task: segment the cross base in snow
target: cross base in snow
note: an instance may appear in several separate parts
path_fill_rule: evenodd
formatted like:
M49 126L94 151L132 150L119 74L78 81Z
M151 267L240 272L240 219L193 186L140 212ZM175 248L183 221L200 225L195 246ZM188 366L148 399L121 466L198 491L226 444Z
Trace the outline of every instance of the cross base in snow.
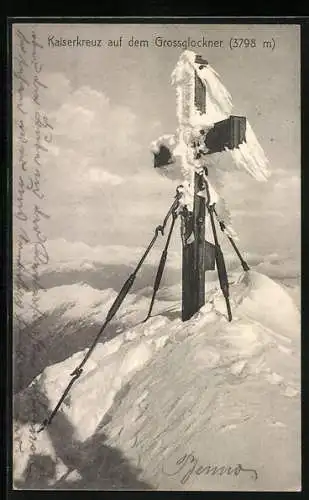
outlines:
M219 277L220 285L226 299L229 312L229 320L231 316L228 299L228 282L224 259L219 243L213 245L205 240L205 218L207 205L205 197L199 195L206 187L204 176L195 172L194 177L194 194L193 211L189 211L185 206L181 212L182 230L182 320L187 322L205 303L205 271L214 269L216 260ZM236 148L246 140L246 117L232 115L228 118L216 123L207 134L201 129L199 140L192 145L195 150L195 158L199 159L203 154L207 159L207 155L230 149ZM165 167L173 163L172 155L167 146L161 144L158 151L154 153L154 168ZM208 168L204 168L204 175L206 174ZM206 144L207 152L202 148ZM234 249L236 244L231 240ZM216 229L212 225L213 233ZM244 269L249 267L245 264Z
M185 321L190 319L205 303L205 242L205 213L206 205L205 198L196 195L197 193L204 188L202 177L195 173L195 185L194 208L192 213L185 208L182 213L182 320Z
M182 204L181 218L182 222L182 318L184 322L189 319L205 304L205 271L213 269L215 260L221 288L226 300L229 320L231 316L228 298L228 282L224 259L218 240L213 245L205 240L205 212L209 212L212 233L216 239L216 228L213 217L217 216L215 205L219 197L208 181L208 171L211 167L210 154L227 154L235 164L245 169L258 180L267 180L267 160L262 149L258 143L246 117L231 114L232 106L231 97L220 81L217 74L205 58L191 51L185 51L181 56L172 74L172 82L176 89L176 111L178 119L178 127L175 134L163 136L153 144L154 160L154 167L162 170L167 177L180 180L185 186L185 192ZM248 266L242 258L227 227L219 220L220 228L227 236L240 259L244 270L248 270ZM207 193L202 194L204 184L208 187Z

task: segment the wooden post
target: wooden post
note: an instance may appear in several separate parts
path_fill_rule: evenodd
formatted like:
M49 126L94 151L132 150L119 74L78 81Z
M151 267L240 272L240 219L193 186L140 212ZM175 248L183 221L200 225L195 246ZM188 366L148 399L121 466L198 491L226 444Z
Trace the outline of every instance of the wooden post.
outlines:
M194 199L193 212L185 211L182 217L182 317L182 321L188 321L205 303L205 253L206 249L205 240L205 219L206 203L204 197L197 196L197 193L203 189L203 182L201 177L195 172L194 181ZM206 89L195 71L194 105L201 114L206 112ZM202 65L208 61L201 60Z
M205 210L206 206L204 197L197 196L196 193L202 189L200 176L195 173L194 200L194 205L193 212L185 211L182 217L182 316L182 321L188 321L205 303Z

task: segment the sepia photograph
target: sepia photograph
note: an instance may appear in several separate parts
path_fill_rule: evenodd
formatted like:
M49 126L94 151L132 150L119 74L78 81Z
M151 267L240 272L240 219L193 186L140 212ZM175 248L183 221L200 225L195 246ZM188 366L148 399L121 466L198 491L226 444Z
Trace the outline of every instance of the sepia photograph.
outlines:
M112 23L106 19L99 23L27 21L12 23L12 230L13 242L12 464L13 490L301 491L301 332L300 191L301 181L300 26L292 24L173 23Z

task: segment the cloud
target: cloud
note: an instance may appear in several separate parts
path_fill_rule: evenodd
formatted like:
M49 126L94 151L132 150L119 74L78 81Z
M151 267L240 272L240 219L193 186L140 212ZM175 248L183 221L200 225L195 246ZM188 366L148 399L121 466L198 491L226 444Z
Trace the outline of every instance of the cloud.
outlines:
M300 269L300 264L294 261L290 261L286 262L282 261L278 263L266 262L262 262L256 266L256 270L264 274L265 274L274 279L295 278L299 278L301 270Z
M55 111L51 115L54 125L56 141L66 147L73 145L85 154L103 160L108 160L108 165L104 168L109 169L113 165L139 149L136 139L136 116L130 108L113 103L104 92L99 92L87 86L83 86L68 95L66 101Z
M77 270L96 270L98 266L119 265L136 266L141 257L145 251L146 246L106 245L91 246L81 241L67 241L64 237L59 239L49 240L47 244L49 259L47 264L39 268L39 272L59 272ZM292 277L297 277L300 273L300 262L296 260L291 256L287 254L283 255L275 252L266 255L256 252L243 252L243 256L250 267L255 269L271 277L277 278ZM182 265L181 250L179 245L176 250L170 249L168 253L167 264L167 269L180 270ZM238 257L228 248L224 253L225 260L228 271L235 269L240 269L240 263ZM147 257L146 263L157 267L161 256L162 249L155 247ZM31 245L27 245L23 254L23 261L26 265L30 265L33 259L33 252Z
M72 173L80 173L81 169L100 168L113 174L121 175L125 169L124 161L131 161L140 149L136 116L130 108L111 101L106 94L85 86L72 90L70 81L59 73L44 74L44 82L48 87L42 94L41 113L45 112L53 129L52 141L48 148L50 152L41 155L45 164L50 163L49 172L51 177L59 174L63 177L70 176L70 181L74 180ZM27 113L23 118L27 134L28 141L25 146L27 155L32 157L35 138L35 130L33 124L36 109L29 95L24 94L24 107ZM14 136L15 146L17 140L18 132L16 127ZM64 182L63 187L69 185Z
M125 101L115 92L114 100L102 90L85 84L76 89L71 81L61 73L44 73L44 81L49 87L43 94L42 107L47 113L53 128L53 140L47 153L43 153L41 184L45 195L43 206L51 216L45 231L49 239L63 237L77 241L81 240L93 245L104 243L119 243L143 245L164 216L175 193L176 183L160 177L153 167L153 159L149 149L149 136L155 138L163 124L156 118L152 120L137 106L133 109L120 103ZM268 254L275 249L281 252L292 242L296 245L299 238L300 184L294 168L291 174L286 170L275 166L270 181L260 184L244 172L235 170L227 163L220 192L226 200L231 212L232 222L239 236L241 248ZM28 135L33 135L31 100L27 96L25 101L30 112L26 117ZM220 166L213 168L214 176ZM15 180L14 193L18 193Z
M109 265L119 265L136 266L145 251L145 247L141 246L109 245L105 245L90 246L80 241L68 241L63 238L53 240L49 240L46 245L48 253L49 259L47 264L39 266L38 272L55 272L77 270L87 270L96 269L96 266ZM170 250L168 254L167 262L167 266L174 269L181 269L181 253ZM160 248L154 248L151 253L147 256L146 264L158 266L161 254ZM33 261L33 250L31 245L26 245L23 254L23 262L26 267L30 265Z
M118 185L122 183L123 182L123 178L117 175L108 172L98 168L90 168L89 172L83 177L91 182L98 184L103 184Z
M284 214L278 210L243 210L235 209L237 210L233 210L233 216L236 217L260 218L265 218L274 216L277 217L284 217Z
M44 76L44 83L48 86L48 90L44 95L43 107L50 111L57 109L62 103L66 102L67 98L73 92L72 86L70 81L63 73L46 73Z
M94 243L113 237L114 232L121 241L121 235L140 231L140 227L133 225L132 215L126 213L126 207L136 200L135 185L129 180L139 172L139 180L143 175L138 158L141 149L139 137L141 132L136 115L130 108L110 99L105 92L86 86L74 89L69 80L59 73L45 73L44 81L49 87L42 92L42 104L41 111L45 112L52 127L52 141L48 146L48 151L41 151L40 188L44 196L41 202L41 207L50 217L48 221L44 221L44 230L47 238L67 237L72 240L82 240ZM28 112L24 120L28 141L25 145L25 154L28 161L28 171L24 174L26 183L34 172L34 154L35 134L33 119L36 109L26 91L24 98L25 107ZM30 213L35 199L26 191L24 202L25 209ZM15 169L14 174L13 189L15 200L18 193L18 180L20 172ZM16 126L14 137L15 158L18 158L18 130ZM151 189L151 182L140 184L141 194ZM126 223L123 227L119 226L120 216L126 217ZM32 233L31 222L25 229ZM20 221L14 220L16 228Z
M289 248L294 254L293 259L299 259L300 235L300 178L295 168L290 171L275 168L268 182L259 183L243 172L227 172L224 176L224 184L220 192L226 201L230 210L232 223L238 235L240 248L266 254L276 252L284 255Z

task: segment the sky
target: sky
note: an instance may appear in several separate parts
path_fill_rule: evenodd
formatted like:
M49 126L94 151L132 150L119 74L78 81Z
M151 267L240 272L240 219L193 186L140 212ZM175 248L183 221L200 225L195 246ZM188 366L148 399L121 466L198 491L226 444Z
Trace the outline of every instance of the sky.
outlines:
M42 217L41 222L47 241L64 239L70 243L82 242L91 247L102 245L147 246L155 227L162 221L174 195L176 184L160 176L154 169L150 143L163 134L174 133L177 126L175 89L171 85L170 76L184 48L154 46L156 35L168 40L206 39L223 41L219 47L196 49L218 73L233 99L233 114L246 115L269 160L271 178L262 184L244 172L235 170L232 165L221 194L227 199L232 216L232 221L244 250L267 255L275 253L285 258L299 260L300 244L300 38L299 27L291 25L209 25L41 24L14 25L13 54L17 72L21 53L24 59L24 77L33 78L34 52L40 66L40 107L35 103L29 85L23 93L23 117L17 108L20 79L16 74L13 83L14 139L13 194L16 205L21 168L17 151L19 138L18 119L23 119L28 140L26 147L27 174L32 175L35 170L33 159L33 146L35 139L34 110L44 113L52 127L52 139L45 151L41 151L40 188L44 195L40 207L49 217ZM76 39L77 35L81 39L102 40L103 47L61 47L54 45L58 39ZM246 38L255 40L256 47L229 48L230 38ZM132 38L149 41L148 47L128 47L128 41ZM30 210L32 200L27 189L23 199L25 211ZM106 47L108 40L118 41L122 35L122 47ZM179 231L172 242L172 248L180 250ZM274 49L263 47L263 41L274 40ZM23 223L15 217L14 222L17 232ZM33 36L40 46L34 47Z

